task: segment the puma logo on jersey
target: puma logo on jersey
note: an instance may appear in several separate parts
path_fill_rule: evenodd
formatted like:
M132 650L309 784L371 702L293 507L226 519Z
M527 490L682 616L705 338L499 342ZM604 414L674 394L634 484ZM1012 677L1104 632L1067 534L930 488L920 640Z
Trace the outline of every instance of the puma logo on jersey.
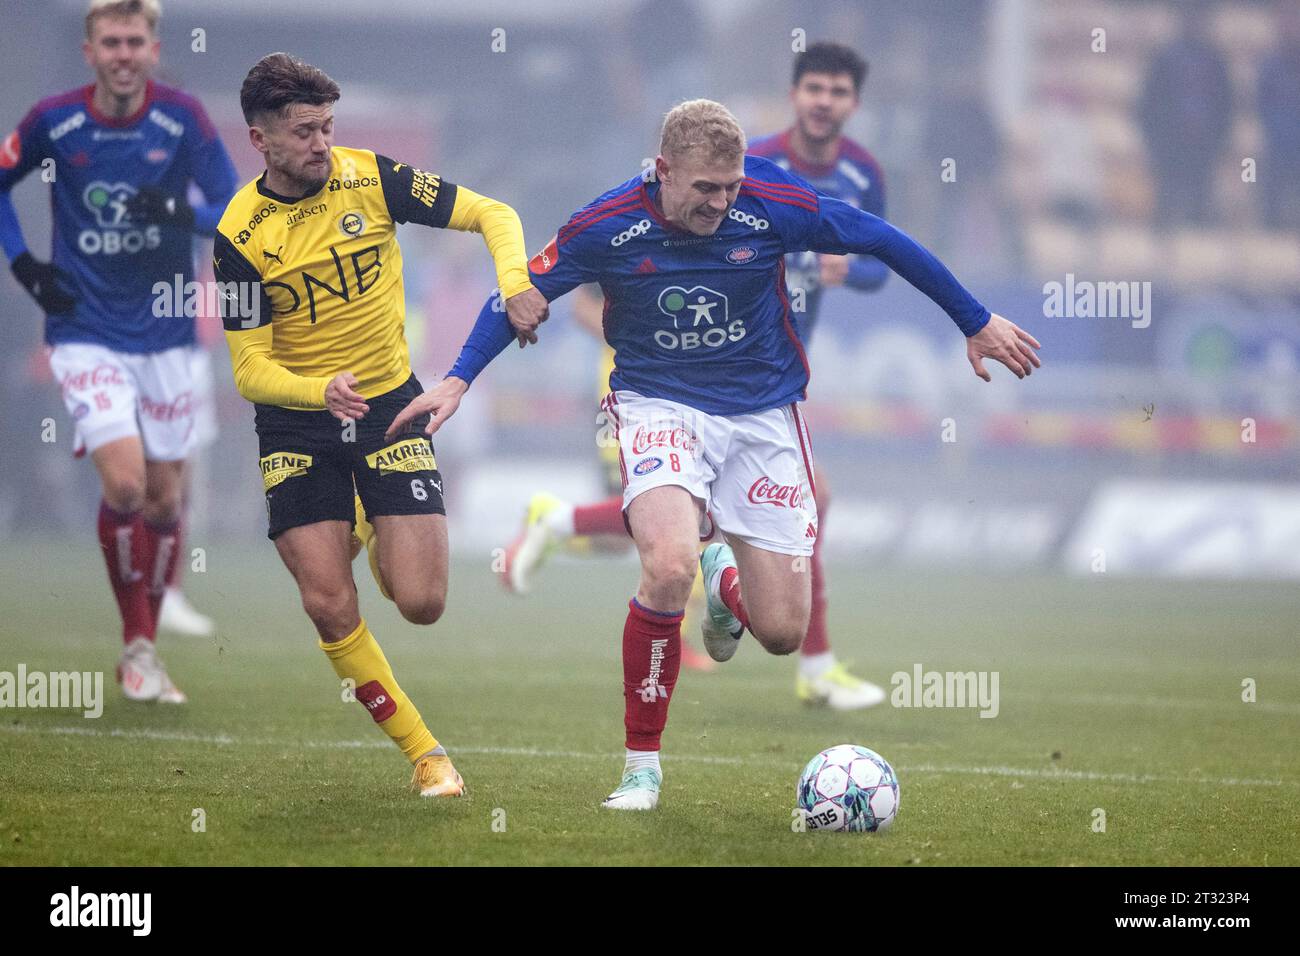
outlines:
M283 262L280 257L279 253L283 248L283 244L277 248L276 253L273 253L263 250L262 255L265 259L273 260L283 266Z

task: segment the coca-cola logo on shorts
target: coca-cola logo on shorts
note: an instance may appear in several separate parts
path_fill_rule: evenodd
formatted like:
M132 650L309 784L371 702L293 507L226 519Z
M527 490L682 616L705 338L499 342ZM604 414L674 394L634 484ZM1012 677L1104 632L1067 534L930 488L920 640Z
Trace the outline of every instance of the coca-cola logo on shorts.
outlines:
M141 414L157 421L169 422L189 418L193 416L193 399L192 392L187 391L177 396L171 403L163 403L155 402L145 396L141 396L139 402L139 409Z
M760 476L751 486L748 493L748 497L751 502L795 509L802 508L803 504L801 489L797 486L791 485L777 484L766 476Z
M634 432L632 454L641 455L653 448L660 447L675 448L693 454L698 445L698 439L693 433L682 427L659 429L650 429L645 426L638 426Z
M100 364L94 368L65 375L62 381L62 389L64 394L112 385L122 385L126 384L121 374L120 368L114 365Z

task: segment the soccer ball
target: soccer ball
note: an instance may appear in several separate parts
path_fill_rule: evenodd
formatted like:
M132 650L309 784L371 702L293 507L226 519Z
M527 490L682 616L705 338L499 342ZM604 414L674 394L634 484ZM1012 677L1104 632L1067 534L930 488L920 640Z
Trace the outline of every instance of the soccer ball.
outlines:
M823 750L807 764L798 782L796 796L797 808L802 811L807 830L873 832L886 829L894 820L899 804L899 785L896 773L885 759L867 747L843 744Z

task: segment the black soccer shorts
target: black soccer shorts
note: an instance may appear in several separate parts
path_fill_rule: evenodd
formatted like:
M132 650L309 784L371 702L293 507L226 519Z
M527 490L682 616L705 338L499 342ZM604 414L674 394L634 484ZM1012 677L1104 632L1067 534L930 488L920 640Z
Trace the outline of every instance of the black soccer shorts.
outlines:
M424 432L431 416L425 415L413 420L391 441L384 439L386 429L401 410L424 389L413 374L402 386L367 401L370 411L361 419L348 426L326 411L291 410L269 405L256 404L255 424L269 521L268 535L272 540L287 529L327 520L354 522L354 486L369 519L385 515L445 514L441 475L437 469L432 446Z

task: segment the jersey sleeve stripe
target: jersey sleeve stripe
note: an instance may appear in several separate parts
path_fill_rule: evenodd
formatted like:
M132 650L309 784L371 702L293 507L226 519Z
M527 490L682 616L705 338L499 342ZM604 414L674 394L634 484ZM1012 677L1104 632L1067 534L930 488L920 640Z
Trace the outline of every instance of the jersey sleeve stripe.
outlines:
M571 221L578 221L613 205L625 201L629 196L634 194L635 190L628 190L608 198L592 203L577 212L571 217Z
M816 203L816 198L815 194L807 192L793 192L774 189L765 184L746 184L753 191L776 197L797 201L809 202Z
M762 188L775 192L801 196L808 199L815 199L815 193L810 189L792 184L786 184L747 178L744 184Z
M625 193L588 208L574 215L568 223L561 227L560 232L562 234L594 220L594 218L614 207L624 205L636 199L637 193L634 191L629 193Z
M788 196L782 196L769 193L745 185L741 189L741 193L752 195L771 201L796 206L815 213L819 209L814 201L807 201Z
M566 242L578 235L589 227L603 220L629 211L639 205L638 198L634 195L620 205L607 209L599 215L590 217L579 223L572 222L561 229L557 238L560 243Z

